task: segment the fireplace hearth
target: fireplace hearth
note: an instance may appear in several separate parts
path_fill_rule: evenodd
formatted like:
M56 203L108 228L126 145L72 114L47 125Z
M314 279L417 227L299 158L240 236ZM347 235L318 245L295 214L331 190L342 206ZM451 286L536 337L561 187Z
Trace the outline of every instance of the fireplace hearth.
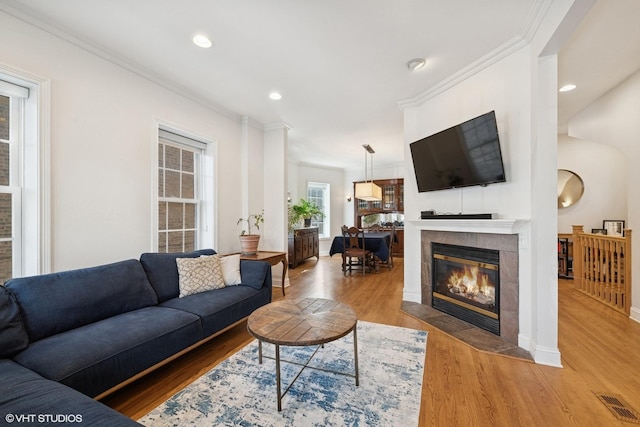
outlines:
M500 254L498 250L454 245L432 242L431 246L432 264L432 306L437 309L500 336Z

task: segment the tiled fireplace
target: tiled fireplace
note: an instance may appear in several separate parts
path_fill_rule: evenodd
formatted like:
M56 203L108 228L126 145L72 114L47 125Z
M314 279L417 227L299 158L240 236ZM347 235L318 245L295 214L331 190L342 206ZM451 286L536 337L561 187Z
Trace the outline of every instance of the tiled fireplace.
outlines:
M432 242L431 246L432 254L431 262L432 270L432 306L437 309L495 334L500 335L500 287L499 250L454 245Z
M518 345L519 319L518 247L518 235L475 232L464 232L421 230L421 292L422 304L432 307L459 318L498 335L504 340L513 344Z

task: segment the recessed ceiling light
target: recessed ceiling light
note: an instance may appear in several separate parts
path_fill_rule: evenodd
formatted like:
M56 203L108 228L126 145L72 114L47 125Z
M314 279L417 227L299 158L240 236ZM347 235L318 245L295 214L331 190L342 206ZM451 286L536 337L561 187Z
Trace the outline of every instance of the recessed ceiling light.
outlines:
M208 37L204 35L197 35L193 37L193 43L199 47L204 48L208 48L212 46L212 43Z
M273 92L269 94L269 98L273 100L280 100L282 97L283 96L279 93L277 92Z
M575 89L576 87L576 85L574 84L569 84L562 86L559 90L559 92L567 92Z
M411 71L416 71L423 67L426 63L426 60L423 58L413 58L407 62L407 68Z

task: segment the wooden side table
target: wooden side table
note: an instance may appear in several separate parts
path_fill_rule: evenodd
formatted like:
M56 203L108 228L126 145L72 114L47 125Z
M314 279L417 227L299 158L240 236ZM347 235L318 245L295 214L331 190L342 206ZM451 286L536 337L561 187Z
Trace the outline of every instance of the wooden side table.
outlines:
M288 266L287 257L286 252L270 251L259 251L255 254L241 254L240 258L241 260L260 261L265 261L274 266L279 263L283 263L282 284L282 293L285 297L285 279Z

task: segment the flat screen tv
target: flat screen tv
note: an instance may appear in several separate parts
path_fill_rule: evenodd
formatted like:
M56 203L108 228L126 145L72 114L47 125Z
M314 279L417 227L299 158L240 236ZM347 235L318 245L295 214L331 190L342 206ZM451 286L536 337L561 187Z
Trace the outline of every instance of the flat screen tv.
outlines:
M419 192L423 192L462 187L478 185L483 186L493 183L506 182L496 121L495 112L492 111L475 118L414 142L410 144L410 148Z

